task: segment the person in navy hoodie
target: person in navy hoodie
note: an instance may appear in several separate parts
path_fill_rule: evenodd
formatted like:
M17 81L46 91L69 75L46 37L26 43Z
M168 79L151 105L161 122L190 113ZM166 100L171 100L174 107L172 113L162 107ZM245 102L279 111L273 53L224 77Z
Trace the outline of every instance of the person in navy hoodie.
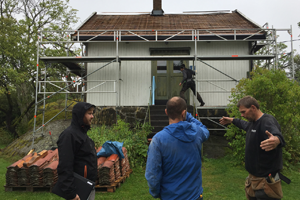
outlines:
M209 135L208 129L200 122L187 112L187 106L185 100L180 97L172 97L167 103L165 111L166 114L169 118L169 125L159 132L153 137L148 150L148 155L145 176L148 182L149 190L150 194L155 198L159 198L163 200L176 200L202 200L203 187L202 189L201 155L202 143L208 139Z

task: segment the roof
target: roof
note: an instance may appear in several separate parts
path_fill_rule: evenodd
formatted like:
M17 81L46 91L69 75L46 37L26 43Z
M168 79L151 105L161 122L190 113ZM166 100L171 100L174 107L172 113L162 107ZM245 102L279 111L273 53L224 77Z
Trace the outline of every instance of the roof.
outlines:
M143 31L136 34L141 35L154 35L155 31L159 31L158 35L171 35L176 34L179 30L186 30L179 35L193 35L192 30L199 30L199 35L213 35L217 34L224 35L234 35L234 29L237 35L251 35L258 32L256 31L261 28L238 11L236 10L230 13L197 14L166 14L162 16L153 16L149 14L131 15L100 15L95 13L79 27L80 39L87 36L95 36L100 34L102 35L92 39L97 40L106 36L113 35L113 31L123 31L122 35L134 35L125 31L129 30L134 31ZM105 33L97 32L92 32L95 31L109 31ZM260 37L265 34L259 33ZM89 32L85 32L84 30L89 30ZM176 30L177 32L171 32ZM212 34L211 31L215 32ZM72 35L76 36L77 34Z

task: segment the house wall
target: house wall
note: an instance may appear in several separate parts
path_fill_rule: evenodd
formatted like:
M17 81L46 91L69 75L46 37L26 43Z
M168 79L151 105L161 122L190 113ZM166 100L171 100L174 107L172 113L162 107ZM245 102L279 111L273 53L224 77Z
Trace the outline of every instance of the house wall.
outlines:
M220 82L212 81L206 82L198 82L196 86L204 101L206 103L205 106L225 106L229 103L229 99L231 88L233 88L239 83L235 81L224 81ZM198 44L198 55L204 55L226 56L239 55L249 55L249 48L247 42L211 42L209 43L206 42ZM218 61L203 61L206 63L235 79L239 80L243 78L247 77L247 73L250 68L250 60L246 60L228 61L220 60ZM232 80L232 79L201 62L197 60L196 64L197 80L209 80L213 79ZM191 100L194 95L191 94ZM190 62L190 66L192 66L192 62ZM214 93L219 90L221 92ZM199 105L198 101L195 102Z
M151 74L151 61L122 61L120 67L119 63L113 63L106 67L89 76L87 80L117 80L120 74L120 87L117 82L115 90L121 93L118 97L115 93L87 93L87 101L98 106L116 106L119 100L121 106L144 106L148 105L150 98ZM149 48L154 48L191 47L191 55L196 54L194 53L195 42L171 42L167 43L161 42L119 42L119 56L150 56ZM198 42L197 55L204 55L217 56L226 55L248 55L249 49L248 42ZM227 92L237 84L234 82L198 82L197 87L207 106L227 106L230 92L224 93L211 93L211 91L224 91L217 86L224 88ZM245 78L249 69L249 61L204 61L207 63L236 79ZM102 42L100 43L89 43L87 50L88 56L112 56L116 55L116 43ZM219 79L231 79L220 73L208 66L198 61L196 61L196 69L197 73L196 80ZM110 82L97 87L90 91L114 91L114 84ZM88 63L87 73L90 73L107 63ZM88 83L87 90L100 83ZM189 63L191 67L194 62L191 61ZM193 95L191 93L191 100Z

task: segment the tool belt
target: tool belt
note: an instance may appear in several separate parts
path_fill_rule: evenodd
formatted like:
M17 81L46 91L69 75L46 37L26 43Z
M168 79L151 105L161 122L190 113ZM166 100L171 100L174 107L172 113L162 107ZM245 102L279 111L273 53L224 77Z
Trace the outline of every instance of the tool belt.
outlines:
M245 188L246 196L248 200L251 198L249 197L263 198L266 196L271 198L280 199L284 196L283 195L281 184L281 179L276 180L274 183L271 183L267 181L267 177L257 177L250 174L249 175L246 179L245 186Z

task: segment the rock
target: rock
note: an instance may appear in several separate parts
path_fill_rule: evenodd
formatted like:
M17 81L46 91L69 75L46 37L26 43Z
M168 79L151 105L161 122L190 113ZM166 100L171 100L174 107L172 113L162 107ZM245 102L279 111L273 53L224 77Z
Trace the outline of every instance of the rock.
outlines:
M56 143L61 132L67 128L71 123L71 119L67 120L60 120L54 121L46 125L43 132L40 129L39 131L35 133L34 138L33 148L35 149L35 152L39 152L43 150L48 150L57 145ZM23 156L27 154L32 148L33 135L33 131L29 131L23 135L19 138L15 140L1 151L2 154L12 156L16 155ZM51 135L50 137L49 131L51 131Z

